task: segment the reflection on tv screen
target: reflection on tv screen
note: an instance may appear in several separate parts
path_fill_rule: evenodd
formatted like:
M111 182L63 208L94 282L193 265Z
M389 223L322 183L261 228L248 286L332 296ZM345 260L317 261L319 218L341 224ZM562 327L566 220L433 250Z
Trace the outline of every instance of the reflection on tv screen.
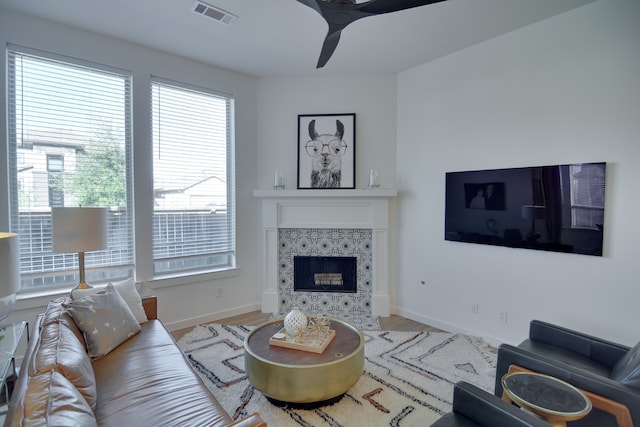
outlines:
M454 241L602 256L603 236L605 209L605 189L606 163L602 162L455 172L446 173L445 212L445 240Z

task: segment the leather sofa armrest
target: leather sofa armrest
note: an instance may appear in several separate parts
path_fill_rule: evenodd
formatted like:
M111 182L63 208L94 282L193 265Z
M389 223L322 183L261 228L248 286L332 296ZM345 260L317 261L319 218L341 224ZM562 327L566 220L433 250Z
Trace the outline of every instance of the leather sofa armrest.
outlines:
M516 365L531 371L549 375L565 381L579 388L626 406L629 410L634 421L640 420L640 391L600 375L592 373L584 369L574 367L569 363L565 363L506 344L501 344L498 348L498 354L496 371L495 396L502 396L503 390L501 382L502 377L508 372L511 365Z
M463 415L481 426L487 426L507 425L515 427L521 426L544 427L550 427L549 423L510 404L497 397L461 380L454 387L453 412Z
M252 413L246 417L233 423L228 426L231 427L267 427L267 423L264 421L262 419L258 413Z
M612 368L630 349L629 347L586 334L565 328L549 323L538 320L532 320L530 324L529 339L532 340L546 343L569 350Z
M149 320L157 319L157 297L152 295L153 296L146 296L142 297L142 302L146 315Z

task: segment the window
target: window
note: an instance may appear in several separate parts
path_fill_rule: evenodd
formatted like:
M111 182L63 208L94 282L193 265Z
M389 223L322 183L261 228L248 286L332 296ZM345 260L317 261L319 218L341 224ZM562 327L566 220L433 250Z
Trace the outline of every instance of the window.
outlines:
M223 269L235 266L235 237L233 145L233 98L203 90L154 79L152 83L153 180L154 186L153 245L154 275L166 275L184 272Z
M49 191L49 206L54 207L64 207L64 187L63 189L64 156L61 155L47 154L47 164Z
M22 285L24 291L56 286L68 286L78 282L78 255L53 253L51 239L51 206L109 207L109 249L86 254L87 280L95 282L133 276L133 242L130 153L131 146L130 77L125 73L92 64L73 63L22 49L9 49L8 54L8 119L10 187L9 191L11 228L20 235Z
M606 163L586 163L588 164L571 165L570 168L571 208L571 224L573 228L601 229L604 223L605 183L605 179Z

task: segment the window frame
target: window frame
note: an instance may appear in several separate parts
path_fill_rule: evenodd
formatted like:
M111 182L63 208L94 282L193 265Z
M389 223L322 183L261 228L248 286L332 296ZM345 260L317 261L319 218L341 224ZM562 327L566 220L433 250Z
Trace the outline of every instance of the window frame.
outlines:
M237 270L236 265L237 238L236 221L236 200L235 183L236 179L235 158L235 100L234 95L188 83L151 75L150 80L151 103L149 104L151 120L150 124L152 129L151 144L155 143L153 132L155 124L153 114L153 93L155 85L182 91L218 98L224 100L226 104L226 148L226 189L227 193L226 208L227 225L229 237L229 247L228 251L210 253L206 256L228 256L227 264L212 266L207 266L191 269L184 269L180 271L156 272L156 260L152 250L152 268L153 276L156 281L163 279L169 279L177 277L214 274L218 277L227 277L227 271L235 275ZM154 248L153 235L152 237L151 247ZM152 205L152 211L155 219L155 210ZM151 160L156 160L154 155ZM155 181L152 180L152 187Z
M221 279L237 276L241 270L237 267L237 237L235 203L235 184L236 180L235 161L235 108L232 103L230 114L230 150L228 160L233 166L230 179L234 209L233 216L233 262L229 267L220 269L204 269L175 274L153 275L153 257L149 255L152 247L151 227L149 226L148 215L153 212L153 197L148 197L153 191L153 180L148 178L154 169L146 153L152 152L152 141L150 131L144 128L151 125L151 119L132 121L128 140L127 175L130 180L127 186L133 231L133 258L131 266L131 275L138 283L143 282L153 289ZM25 47L7 44L4 52L13 51L80 66L95 68L109 72L128 73L130 80L128 98L130 113L140 117L146 107L147 117L151 117L151 103L141 106L140 99L150 99L150 80L154 79L193 88L220 96L234 97L225 93L188 84L160 78L149 75L135 75L130 71L78 58ZM9 149L10 141L6 139L7 156L0 156L9 166L6 176L6 186L0 192L6 194L6 211L0 217L9 229L16 230L18 222L17 196L18 192L17 185L11 186L11 175L16 176L19 167L17 149L11 153ZM26 289L17 298L21 300L32 300L32 303L26 303L25 307L36 303L40 297L48 297L68 292L71 286L48 286L46 287ZM13 93L7 88L5 104L9 113L9 98ZM7 63L5 78L9 79L9 63ZM103 282L95 282L99 287ZM133 187L137 192L133 195ZM137 138L134 145L133 138Z

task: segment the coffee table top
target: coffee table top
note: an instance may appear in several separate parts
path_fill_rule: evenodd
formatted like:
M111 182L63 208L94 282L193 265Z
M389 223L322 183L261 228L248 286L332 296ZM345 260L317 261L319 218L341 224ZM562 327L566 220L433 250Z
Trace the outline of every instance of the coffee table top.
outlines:
M513 372L505 375L502 379L502 384L506 393L518 404L542 415L555 416L566 420L577 419L585 415L590 411L592 406L590 400L579 390L566 382L550 376L537 373L519 372Z
M297 366L327 364L336 362L353 353L365 344L360 332L352 325L337 319L330 318L330 329L335 330L336 334L323 353L315 353L306 351L269 345L269 339L283 328L283 317L265 323L259 326L248 335L245 345L246 350L251 352L253 356L273 364L282 365L293 365Z

